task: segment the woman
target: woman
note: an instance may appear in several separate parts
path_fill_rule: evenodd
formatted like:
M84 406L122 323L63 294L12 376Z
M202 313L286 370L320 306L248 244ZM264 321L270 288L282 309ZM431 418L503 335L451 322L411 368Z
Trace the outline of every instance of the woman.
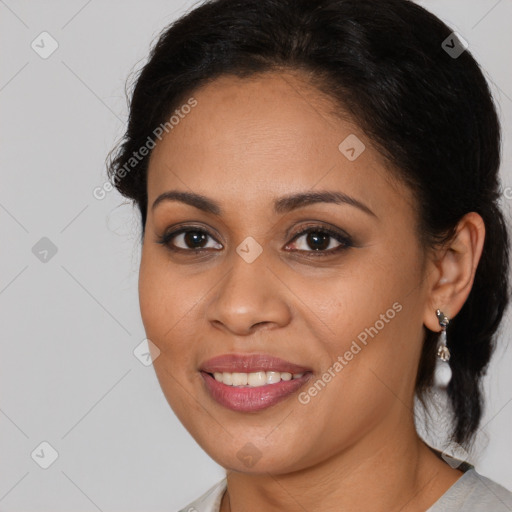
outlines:
M492 511L512 510L512 493L478 473L470 462L433 449L417 434L414 407L415 396L427 404L431 391L446 392L453 412L453 430L447 440L464 454L479 427L482 408L480 381L489 362L510 293L508 278L509 238L499 203L500 126L486 81L462 39L432 14L408 0L218 0L202 4L171 25L161 36L135 83L125 137L108 169L116 188L138 206L142 223L142 254L139 279L140 308L159 381L171 408L202 448L227 471L227 477L183 510L216 511Z

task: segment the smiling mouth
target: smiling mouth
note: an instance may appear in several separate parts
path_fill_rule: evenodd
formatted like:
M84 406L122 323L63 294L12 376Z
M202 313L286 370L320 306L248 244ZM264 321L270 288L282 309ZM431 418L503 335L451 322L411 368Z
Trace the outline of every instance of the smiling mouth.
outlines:
M313 375L310 370L301 374L293 374L286 372L262 372L240 373L217 372L211 373L204 371L200 371L208 394L215 402L224 407L233 411L245 413L261 411L282 402L296 394ZM276 382L267 383L267 377ZM224 380L227 375L226 383L216 379ZM265 381L263 378L261 374L265 374ZM254 381L256 385L249 384Z
M205 372L218 382L228 386L241 387L258 387L277 384L283 381L297 380L303 377L307 372L294 373L275 371L258 371L256 372Z

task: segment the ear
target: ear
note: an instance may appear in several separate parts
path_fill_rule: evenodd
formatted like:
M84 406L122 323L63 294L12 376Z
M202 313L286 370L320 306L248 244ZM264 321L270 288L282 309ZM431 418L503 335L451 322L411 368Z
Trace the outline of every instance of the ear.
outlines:
M434 256L429 263L429 278L428 298L424 315L424 325L429 329L436 332L441 330L436 314L438 308L450 319L456 316L463 306L468 297L472 287L477 266L479 262L483 248L485 236L485 225L481 216L475 212L470 212L463 217L458 224L454 238L440 249L434 252Z

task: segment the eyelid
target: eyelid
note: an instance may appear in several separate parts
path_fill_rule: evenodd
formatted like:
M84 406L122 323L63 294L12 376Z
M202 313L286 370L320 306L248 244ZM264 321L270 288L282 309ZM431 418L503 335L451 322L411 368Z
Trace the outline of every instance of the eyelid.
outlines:
M218 233L216 229L208 225L196 225L192 223L182 222L174 225L170 228L165 229L163 234L160 238L168 236L175 236L185 231L198 231L206 233L210 237L215 239L219 243L225 244L222 240L223 237Z
M305 224L300 224L299 228L291 228L286 231L285 236L287 238L295 238L296 236L313 229L317 229L319 231L324 231L334 233L339 236L343 236L350 239L350 235L342 229L327 223L319 221L315 222L310 221Z
M296 229L290 229L286 231L285 237L291 241L295 239L299 235L305 234L310 231L317 230L320 232L325 232L333 236L343 237L347 240L351 240L350 235L343 230L339 228L320 222L310 222L305 224L300 225L300 227Z

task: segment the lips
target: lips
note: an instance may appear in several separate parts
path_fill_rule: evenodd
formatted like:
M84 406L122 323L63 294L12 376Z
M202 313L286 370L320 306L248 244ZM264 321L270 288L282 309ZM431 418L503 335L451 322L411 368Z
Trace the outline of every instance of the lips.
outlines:
M209 373L201 372L206 391L212 399L222 406L236 412L245 413L252 413L261 411L277 404L285 402L296 394L311 379L312 374L308 372L298 379L283 381L274 384L270 384L259 387L230 386L216 381Z
M288 372L294 374L312 372L311 368L306 367L266 354L224 354L210 359L206 361L200 366L200 370L207 373L222 372L234 372L249 373L261 371L265 371Z
M268 354L226 354L214 357L204 362L200 367L200 372L207 392L211 398L224 407L239 412L257 412L284 401L297 393L312 377L312 370L308 367L302 366ZM258 372L286 372L293 375L293 379L288 379L255 387L230 385L218 381L212 375L216 373L233 374L241 373L250 374Z

